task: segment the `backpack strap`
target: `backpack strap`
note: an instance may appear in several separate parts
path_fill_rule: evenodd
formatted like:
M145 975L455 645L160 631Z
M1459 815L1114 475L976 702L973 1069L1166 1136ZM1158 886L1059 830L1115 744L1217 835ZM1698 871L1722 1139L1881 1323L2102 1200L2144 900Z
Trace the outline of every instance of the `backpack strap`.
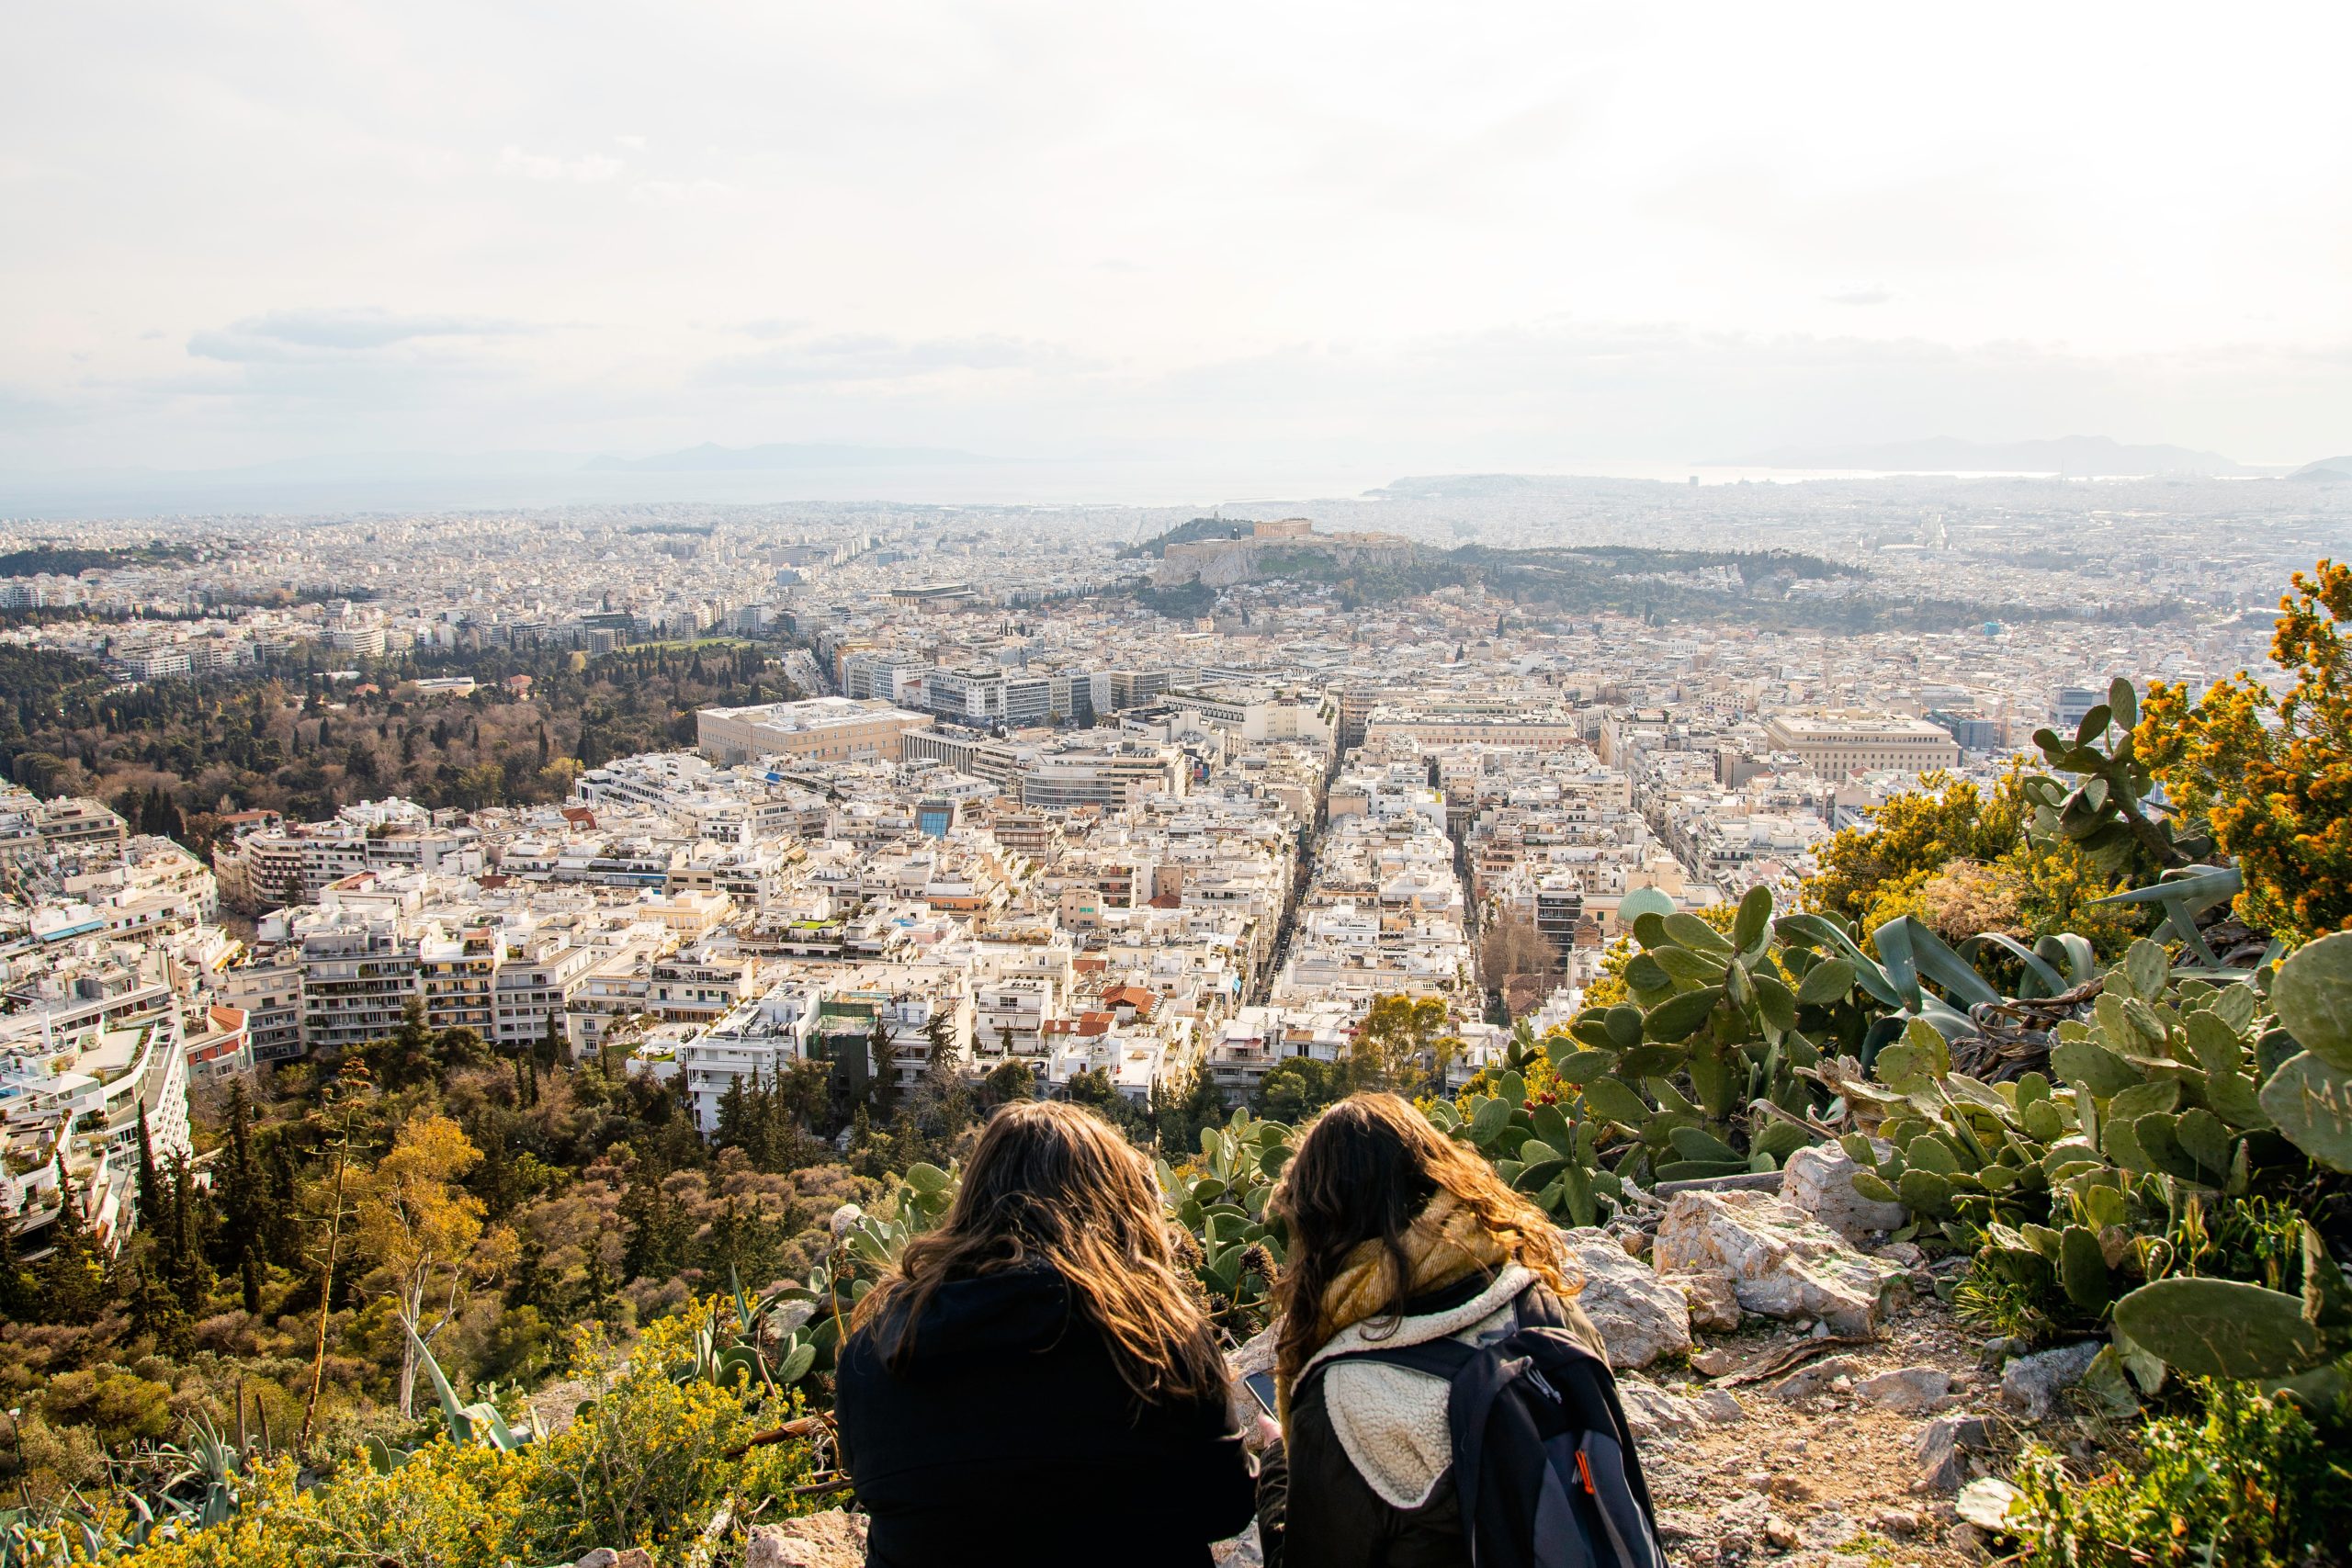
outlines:
M1480 1353L1479 1348L1448 1337L1402 1346L1374 1345L1328 1358L1317 1370L1345 1361L1368 1360L1425 1373L1450 1383L1465 1365Z

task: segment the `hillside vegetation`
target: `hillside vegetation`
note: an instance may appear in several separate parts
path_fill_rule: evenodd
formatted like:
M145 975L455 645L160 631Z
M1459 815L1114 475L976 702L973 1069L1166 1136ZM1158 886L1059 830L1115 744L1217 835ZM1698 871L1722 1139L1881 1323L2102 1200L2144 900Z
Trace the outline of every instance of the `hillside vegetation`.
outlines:
M326 818L345 803L398 795L435 808L562 801L576 773L622 755L693 745L696 708L795 696L768 651L753 644L725 642L634 649L596 657L562 649L454 651L361 661L357 681L330 681L326 653L302 649L246 676L169 679L118 689L92 666L66 656L0 647L0 686L13 701L0 705L0 763L14 781L43 795L81 794L130 805L127 816L153 818L150 798L161 795L171 831L201 849L222 813L267 808L304 821ZM405 682L439 675L469 675L484 683L469 698L422 697ZM501 682L526 675L528 691L509 691Z

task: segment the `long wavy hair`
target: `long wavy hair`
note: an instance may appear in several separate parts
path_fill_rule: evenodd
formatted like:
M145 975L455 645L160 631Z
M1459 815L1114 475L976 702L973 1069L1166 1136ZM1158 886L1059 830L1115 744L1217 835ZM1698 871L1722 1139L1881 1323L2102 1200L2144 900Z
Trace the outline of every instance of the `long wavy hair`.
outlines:
M1328 1109L1306 1129L1270 1201L1290 1231L1289 1258L1278 1282L1277 1378L1286 1391L1324 1340L1322 1303L1331 1285L1371 1243L1385 1254L1395 1291L1375 1319L1395 1325L1403 1315L1413 1269L1405 1247L1406 1233L1440 1191L1449 1194L1496 1239L1507 1259L1521 1264L1565 1299L1576 1292L1567 1276L1566 1247L1555 1227L1527 1198L1510 1188L1477 1153L1438 1132L1421 1112L1394 1094L1363 1090Z
M1225 1396L1229 1376L1202 1308L1177 1269L1157 1188L1146 1160L1102 1120L1074 1106L1046 1101L1009 1104L990 1117L974 1146L956 1201L942 1226L908 1243L896 1267L856 1305L853 1329L871 1332L887 1365L901 1371L910 1362L925 1308L944 1283L1023 1267L1048 1265L1067 1282L1078 1311L1102 1334L1120 1377L1139 1401L1154 1404Z

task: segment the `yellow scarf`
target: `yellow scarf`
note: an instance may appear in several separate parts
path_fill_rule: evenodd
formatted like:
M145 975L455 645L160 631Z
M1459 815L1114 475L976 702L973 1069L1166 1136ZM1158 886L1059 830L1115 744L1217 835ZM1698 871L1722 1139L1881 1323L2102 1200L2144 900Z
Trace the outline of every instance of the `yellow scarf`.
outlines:
M1478 1271L1497 1268L1507 1259L1506 1248L1474 1212L1449 1192L1440 1190L1409 1226L1401 1240L1410 1274L1402 1292L1396 1289L1394 1260L1377 1240L1361 1243L1323 1292L1316 1339L1320 1346L1351 1325L1382 1314L1399 1301L1440 1290ZM1279 1389L1282 1422L1287 1427L1289 1388Z

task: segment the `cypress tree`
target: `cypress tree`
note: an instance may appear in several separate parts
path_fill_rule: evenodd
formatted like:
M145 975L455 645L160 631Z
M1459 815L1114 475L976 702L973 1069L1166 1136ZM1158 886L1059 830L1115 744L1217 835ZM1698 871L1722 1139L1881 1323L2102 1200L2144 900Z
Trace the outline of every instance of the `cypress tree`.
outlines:
M714 1140L720 1146L746 1147L746 1110L747 1095L744 1077L735 1077L722 1094L718 1107ZM758 1071L755 1067L751 1079L756 1087Z
M583 1280L582 1314L590 1317L603 1317L611 1303L616 1283L605 1255L605 1242L608 1234L608 1227L600 1227L598 1234L589 1241L585 1248L585 1271Z
M134 1337L151 1337L155 1354L175 1359L186 1356L192 1348L189 1314L167 1284L143 1266L136 1272L127 1303L130 1331Z
M204 1315L214 1274L206 1258L205 1240L210 1216L205 1194L195 1186L192 1171L186 1159L175 1156L171 1163L169 1188L171 1213L171 1269L165 1277L191 1318Z
M558 1013L551 1009L546 1019L546 1027L538 1045L537 1065L541 1070L552 1072L560 1066L563 1059L565 1043Z
M22 1272L16 1247L16 1215L0 1212L0 1318L16 1319L23 1314L30 1294L29 1282Z
M153 1150L146 1111L142 1100L138 1110L136 1130L138 1221L143 1226L153 1224L160 1213L161 1192Z
M215 1169L214 1190L221 1221L220 1239L223 1245L216 1255L220 1266L243 1272L245 1260L264 1246L261 1232L267 1200L264 1189L264 1176L253 1144L248 1098L243 1080L233 1081L230 1091L228 1141Z
M40 1296L50 1322L86 1324L95 1320L112 1295L106 1271L92 1246L70 1173L61 1163L59 1190L60 1209L52 1229L52 1248L39 1275Z
M290 1268L300 1257L301 1239L299 1227L298 1182L291 1152L284 1136L272 1137L264 1163L268 1198L262 1223L257 1228L262 1242L261 1252L264 1260Z
M633 1161L628 1184L620 1200L619 1212L624 1229L623 1277L665 1279L675 1272L682 1260L678 1245L682 1216L662 1185L666 1173L647 1150L641 1150Z

